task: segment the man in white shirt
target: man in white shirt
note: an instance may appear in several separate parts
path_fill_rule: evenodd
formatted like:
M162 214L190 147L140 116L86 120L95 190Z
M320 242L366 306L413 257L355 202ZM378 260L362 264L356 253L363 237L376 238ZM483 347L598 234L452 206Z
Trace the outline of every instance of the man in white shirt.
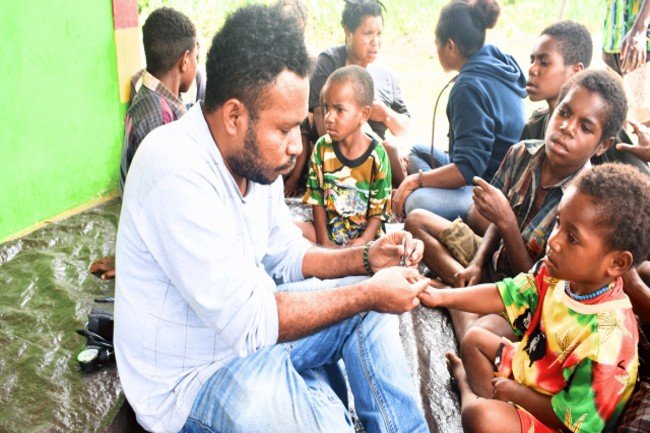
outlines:
M343 358L359 416L369 432L428 432L417 404L399 338L396 316L381 313L402 313L420 304L418 296L429 284L413 269L422 258L423 245L404 232L394 233L366 246L332 250L314 247L302 238L284 203L281 175L289 172L301 150L300 125L307 112L309 61L300 29L272 6L248 6L232 14L215 37L207 59L208 80L205 103L193 107L182 119L154 130L143 140L129 171L118 232L115 331L116 357L122 385L141 425L153 432L202 431L237 432L271 431L353 432L348 413L319 373L322 366ZM371 278L332 279L376 272ZM404 259L406 267L395 267Z

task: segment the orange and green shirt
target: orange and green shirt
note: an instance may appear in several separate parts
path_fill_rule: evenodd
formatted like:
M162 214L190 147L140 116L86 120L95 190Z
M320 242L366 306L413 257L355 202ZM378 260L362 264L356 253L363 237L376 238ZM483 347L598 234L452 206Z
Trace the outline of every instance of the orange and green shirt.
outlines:
M638 362L637 346L639 341L637 324L629 299L622 289L622 282L619 277L604 294L586 301L576 301L566 293L566 282L549 277L545 265L535 274L522 274L496 283L503 300L507 318L514 330L523 339L518 345L512 361L512 375L516 381L541 393L552 396L551 403L555 413L568 430L575 432L598 432L615 427L618 418L625 404L631 395L636 381ZM532 360L526 348L533 333L526 332L540 303L539 294L546 285L546 292L542 300L539 330L545 337L545 349Z

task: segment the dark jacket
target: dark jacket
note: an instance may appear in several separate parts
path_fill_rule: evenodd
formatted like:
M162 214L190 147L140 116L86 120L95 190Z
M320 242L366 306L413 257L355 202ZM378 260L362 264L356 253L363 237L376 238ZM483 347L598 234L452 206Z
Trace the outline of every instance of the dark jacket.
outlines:
M526 78L521 69L512 56L503 53L496 46L486 45L468 59L462 68L454 86L451 91L447 108L447 115L450 124L449 139L450 161L456 164L468 185L471 185L473 176L479 176L488 181L492 178L509 148L519 141L525 122L524 108L522 99L527 95L525 90Z

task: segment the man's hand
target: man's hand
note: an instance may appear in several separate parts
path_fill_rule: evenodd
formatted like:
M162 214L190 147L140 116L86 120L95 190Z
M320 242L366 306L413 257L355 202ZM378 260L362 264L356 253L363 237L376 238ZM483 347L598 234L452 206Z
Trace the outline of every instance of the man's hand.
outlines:
M368 259L371 269L376 272L387 267L399 266L403 258L404 267L412 268L416 268L423 257L424 245L422 241L418 239L414 239L411 233L404 231L399 231L383 236L373 243L369 250Z
M382 269L371 278L362 283L367 285L369 293L373 300L372 305L372 310L385 313L399 314L410 310L420 304L420 300L418 296L429 286L429 280L421 276L417 270L400 267L391 267L393 268Z
M618 143L616 146L618 150L629 152L645 162L650 162L650 128L647 127L635 121L628 120L628 122L632 127L634 132L638 138L638 144L634 145L623 143Z
M394 214L398 220L402 221L405 217L404 205L405 201L412 192L417 188L418 182L418 174L414 174L406 177L392 197L392 209Z
M622 74L627 74L642 66L646 63L646 44L646 28L637 28L636 24L624 38L622 43L620 56L621 60L621 65L620 67Z
M476 209L481 215L500 229L508 224L516 223L516 218L508 200L501 191L488 183L484 180L478 177L474 177L473 180L476 185L473 189L473 201Z
M478 284L481 280L482 271L481 267L474 263L470 263L466 268L461 271L457 272L454 277L454 286L461 288Z
M92 263L89 269L89 272L102 279L106 280L115 278L115 266L114 257L106 257L99 259Z

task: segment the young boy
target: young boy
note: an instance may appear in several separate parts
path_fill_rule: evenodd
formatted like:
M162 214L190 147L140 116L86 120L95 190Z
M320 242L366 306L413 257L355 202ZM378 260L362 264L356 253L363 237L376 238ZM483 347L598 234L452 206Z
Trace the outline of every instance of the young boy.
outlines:
M390 163L384 147L375 138L362 132L362 126L369 120L374 97L374 87L372 78L365 68L357 66L349 66L337 70L330 75L322 91L322 105L327 133L317 141L311 157L307 187L303 202L313 206L314 225L317 244L330 247L362 245L376 239L383 231L383 225L390 217L391 174Z
M147 66L142 76L142 84L134 98L125 118L125 127L124 140L120 165L120 179L119 188L122 195L128 169L141 142L148 133L158 127L176 120L186 112L186 108L180 96L180 92L186 92L195 80L198 57L198 47L195 27L188 17L173 9L164 7L151 12L142 28L144 48ZM115 277L114 257L105 257L95 261L88 270L104 279L111 279Z
M528 73L527 90L530 100L534 102L546 100L547 108L536 110L532 115L525 126L521 136L521 140L536 139L543 139L551 115L557 104L561 88L572 76L589 67L593 53L593 46L590 33L584 25L571 21L561 21L545 28L540 35L531 53L531 63ZM615 146L611 146L603 155L592 157L592 163L597 164L608 162L620 162L633 165L650 175L648 164L631 154L619 151ZM615 136L615 143L632 143L630 136L624 129L620 129Z
M545 141L533 140L521 142L510 149L490 184L479 178L475 178L474 202L466 224L459 220L452 222L426 211L412 212L407 218L405 228L425 243L425 263L443 282L461 287L485 281L494 281L529 270L544 254L547 239L553 227L559 202L564 192L580 171L589 166L589 158L604 153L614 141L614 136L623 123L627 109L625 93L620 79L602 71L584 71L576 76L564 87L547 129ZM476 319L476 315L451 311L455 332L460 339L469 325Z
M623 291L622 275L650 254L650 180L633 167L617 164L605 164L586 170L566 192L559 205L557 223L549 239L545 257L532 272L499 282L460 289L429 290L421 295L422 303L431 307L445 306L483 314L504 312L514 331L522 339L520 343L513 343L484 329L473 328L475 351L464 363L454 354L448 352L447 357L461 393L461 415L465 432L553 432L560 429L593 433L612 430L635 385L638 363L637 349L638 339L637 323L628 297Z

